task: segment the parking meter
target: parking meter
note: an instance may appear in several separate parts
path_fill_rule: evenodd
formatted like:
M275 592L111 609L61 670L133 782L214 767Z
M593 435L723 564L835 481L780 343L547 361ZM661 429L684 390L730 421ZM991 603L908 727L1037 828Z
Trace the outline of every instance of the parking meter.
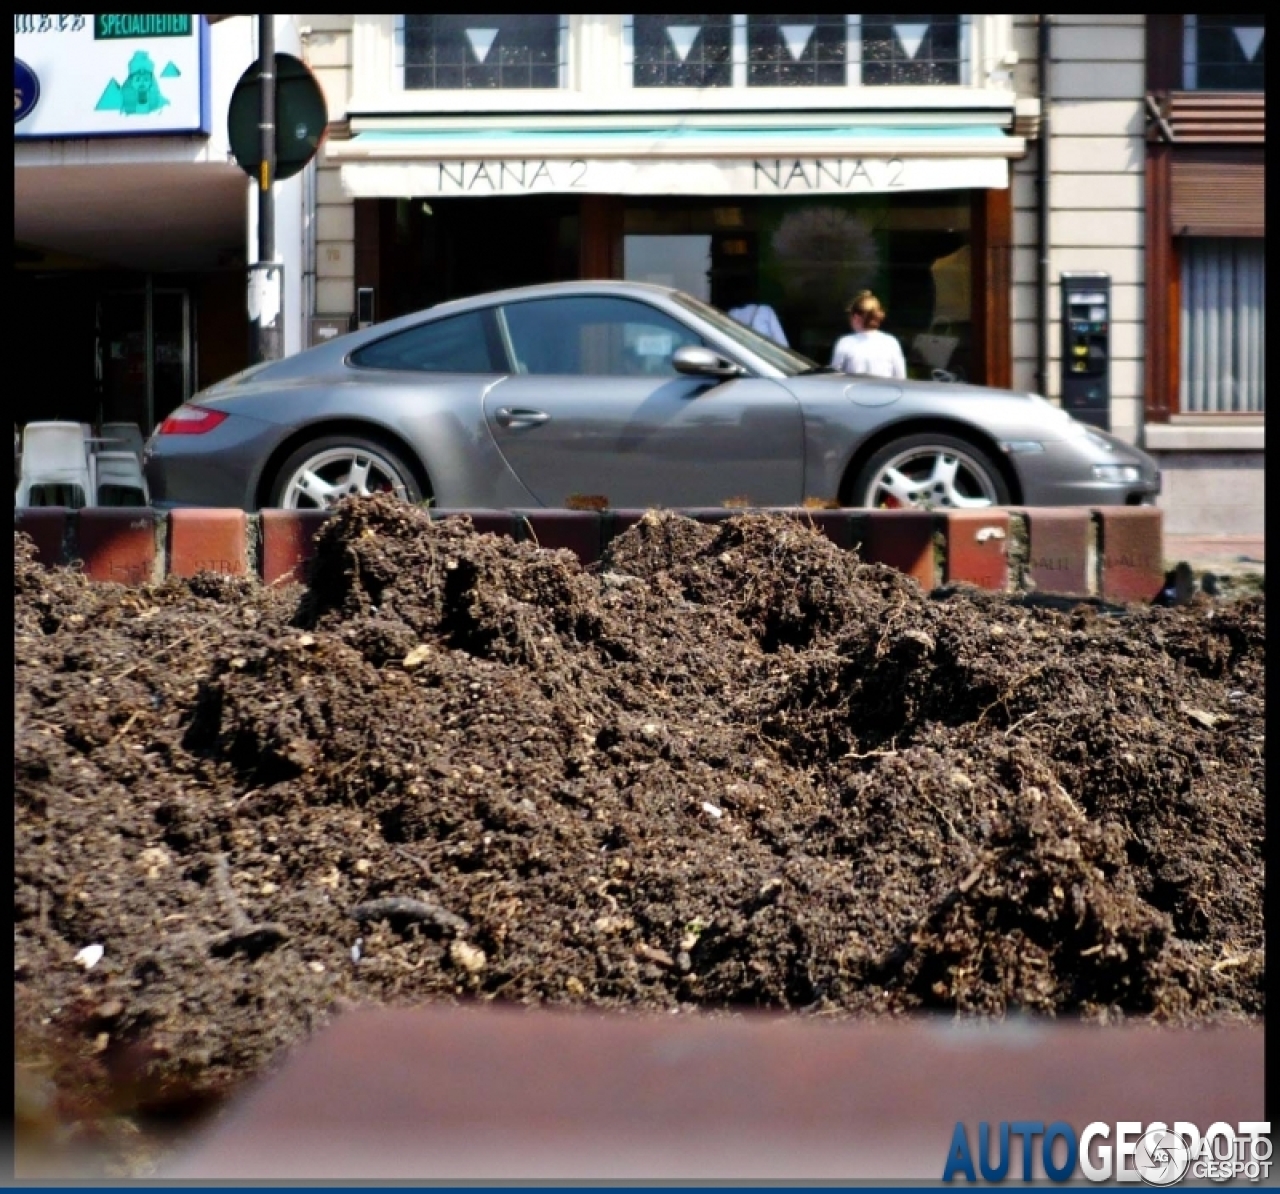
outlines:
M1110 430L1111 318L1110 275L1103 273L1065 272L1060 275L1062 314L1061 392L1063 408L1075 418L1105 430Z

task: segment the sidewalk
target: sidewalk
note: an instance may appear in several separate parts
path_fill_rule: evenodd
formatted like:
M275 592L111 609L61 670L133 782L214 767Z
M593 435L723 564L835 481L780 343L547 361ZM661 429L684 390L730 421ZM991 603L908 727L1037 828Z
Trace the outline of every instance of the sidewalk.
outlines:
M1262 594L1265 584L1265 544L1262 536L1216 535L1177 535L1165 534L1164 539L1165 568L1172 571L1178 563L1187 565L1191 573L1190 582L1193 587L1214 596L1231 597Z
M1195 572L1212 571L1220 574L1263 573L1265 569L1265 540L1263 536L1223 535L1183 535L1165 534L1164 539L1164 553L1168 567L1180 561L1190 564Z

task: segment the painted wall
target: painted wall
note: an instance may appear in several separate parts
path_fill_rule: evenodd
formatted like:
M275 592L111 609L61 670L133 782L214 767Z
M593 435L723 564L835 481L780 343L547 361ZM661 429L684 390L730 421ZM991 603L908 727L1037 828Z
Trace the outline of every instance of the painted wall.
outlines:
M1139 435L1143 397L1143 348L1144 160L1145 17L1141 14L1096 15L1054 16L1048 121L1050 133L1049 396L1060 396L1061 331L1058 280L1062 271L1101 271L1112 275L1112 430L1132 443ZM1034 389L1036 360L1036 210L1039 143L1014 167L1014 277L1012 342L1015 386ZM1025 97L1038 94L1036 16L1014 16L1017 92Z

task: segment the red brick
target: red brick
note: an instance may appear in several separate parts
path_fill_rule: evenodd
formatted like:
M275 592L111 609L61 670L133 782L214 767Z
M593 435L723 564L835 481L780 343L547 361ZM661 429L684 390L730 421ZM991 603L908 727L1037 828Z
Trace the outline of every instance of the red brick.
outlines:
M159 519L151 508L122 508L86 508L77 512L77 557L83 561L85 574L95 580L137 585L149 583L154 579L156 558L156 525Z
M594 563L599 559L603 548L603 518L600 512L559 509L515 510L515 515L521 523L522 537L546 549L567 549L574 552L583 564Z
M324 1180L621 1181L838 1182L905 1179L934 1184L943 1171L956 1124L962 1122L975 1149L979 1122L1062 1119L1080 1129L1092 1121L1234 1123L1265 1120L1263 1029L1259 1025L1190 1029L1070 1024L1045 1018L976 1025L926 1020L840 1023L748 1012L732 1019L503 1008L436 1007L348 1012L301 1045L258 1085L246 1091L157 1175L166 1180ZM1036 1146L1033 1176L1043 1171Z
M1081 508L1028 508L1024 513L1028 523L1027 575L1037 593L1080 596L1092 595L1096 556L1091 515L1089 510Z
M859 523L854 523L855 543L865 561L890 566L915 578L925 589L932 589L936 583L934 556L935 517L931 512L910 510L874 510L865 513Z
M20 508L15 511L15 530L23 532L33 540L37 551L37 558L42 565L51 567L63 564L65 557L65 542L67 526L67 509L59 507L35 508Z
M1099 527L1101 566L1100 588L1102 598L1116 602L1150 602L1159 594L1164 585L1162 512L1154 507L1106 507L1095 510Z
M297 511L293 510L270 509L262 511L260 520L262 580L268 585L305 582L309 565L314 553L314 538L329 516L328 511L318 510Z
M946 544L945 575L948 583L965 583L1002 593L1008 589L1008 556L1010 521L1009 512L1002 510L948 510L943 517Z
M518 537L518 523L511 512L491 509L454 509L450 510L432 509L431 514L432 519L445 519L465 516L469 519L477 533L503 535L514 539Z
M190 577L204 571L243 576L248 570L247 516L243 510L211 508L207 509L179 509L170 511L168 533L168 573L180 577Z

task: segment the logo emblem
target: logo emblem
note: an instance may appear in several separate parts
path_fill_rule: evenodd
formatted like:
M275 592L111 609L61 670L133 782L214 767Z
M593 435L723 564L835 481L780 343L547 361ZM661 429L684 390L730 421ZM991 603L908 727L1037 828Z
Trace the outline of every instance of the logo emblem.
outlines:
M30 115L39 100L40 92L39 81L34 71L22 61L15 58L15 79L14 90L15 124L20 122Z
M1186 1175L1191 1161L1188 1146L1180 1136L1166 1129L1157 1128L1148 1132L1138 1141L1134 1155L1134 1165L1140 1178L1149 1185L1164 1187L1174 1185Z

